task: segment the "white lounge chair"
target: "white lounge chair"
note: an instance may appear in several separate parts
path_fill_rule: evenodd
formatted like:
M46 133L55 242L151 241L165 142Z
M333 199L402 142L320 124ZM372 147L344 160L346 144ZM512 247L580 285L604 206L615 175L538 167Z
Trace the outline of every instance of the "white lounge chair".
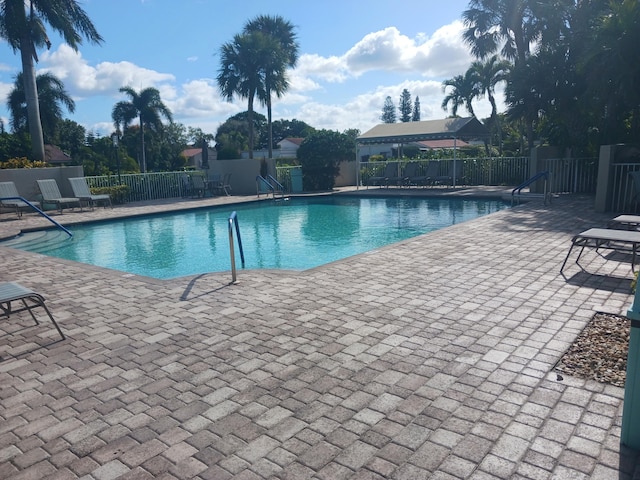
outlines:
M75 197L79 198L81 202L85 202L93 209L96 204L100 203L101 201L106 209L106 206L112 207L111 197L107 194L92 194L84 177L68 178Z
M0 317L9 317L13 314L28 310L36 324L40 324L32 310L39 307L43 308L63 340L66 338L51 313L45 304L45 300L43 296L17 283L11 282L2 282L0 285ZM13 302L19 302L23 305L17 308L13 308Z
M62 197L55 179L46 179L42 180L37 180L37 184L43 197L42 202L44 204L53 204L57 206L58 210L62 213L64 206L74 208L72 207L79 206L82 212L82 206L79 198L73 197Z
M640 231L621 230L601 228L591 228L573 237L571 246L560 269L561 274L574 247L580 247L581 249L576 259L575 263L579 265L579 260L585 248L605 249L628 253L632 253L632 271L634 271L635 262L638 248L640 245Z
M22 211L25 210L31 209L31 206L19 198L25 198L20 195L15 186L14 182L0 182L0 206L15 210L16 214L19 219L22 215ZM33 201L28 202L39 208L40 206L39 202Z

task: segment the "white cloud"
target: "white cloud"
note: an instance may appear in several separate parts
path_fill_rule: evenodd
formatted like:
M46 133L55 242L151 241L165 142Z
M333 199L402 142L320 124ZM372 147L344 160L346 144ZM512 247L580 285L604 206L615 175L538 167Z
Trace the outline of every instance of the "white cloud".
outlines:
M378 123L385 97L390 95L397 106L401 90L409 89L413 100L419 95L421 104L421 119L426 120L447 116L440 106L444 95L441 88L442 80L464 72L473 60L461 36L463 23L456 21L438 29L430 35L420 33L411 38L392 26L368 34L340 54L326 57L313 53L302 53L296 68L288 72L290 87L285 97L273 99L274 119L300 119L315 127L342 131L348 128L357 128L364 132ZM46 52L41 56L40 71L49 71L65 82L65 87L78 103L91 98L101 107L92 107L94 113L86 116L96 120L93 125L84 125L88 130L109 132L113 127L110 120L111 108L122 97L117 90L126 84L137 90L151 86L158 88L162 99L172 112L176 121L215 133L217 126L229 117L247 109L246 100L237 98L228 103L220 96L215 79L192 75L192 79L181 81L174 74L160 72L125 61L91 64L78 52L63 44L52 52ZM489 116L490 108L487 100L480 99L473 103L479 117ZM14 85L0 82L0 98L5 97ZM256 101L255 110L266 114L265 109ZM198 57L185 57L188 63L197 63ZM15 70L0 63L0 71Z
M451 76L467 69L472 60L469 50L462 40L463 23L458 20L439 29L429 38L422 32L412 39L403 34L395 27L389 27L366 35L342 56L323 57L313 54L302 55L295 73L299 77L309 77L330 82L343 82L350 78L356 78L368 72L375 71L414 74L435 77Z
M207 117L232 114L236 112L237 107L232 103L224 101L219 95L217 87L212 80L204 79L191 81L182 85L179 92L166 102L168 106L176 116L181 116L193 118L202 117ZM161 96L165 99L165 94Z
M58 49L52 52L45 52L40 60L43 66L39 71L49 71L65 82L65 87L72 96L84 97L108 93L116 94L122 86L131 86L135 89L140 89L152 86L158 87L167 82L175 82L175 75L167 74L140 67L132 63L124 61L116 63L108 62L102 62L94 67L89 65L83 58L80 52L76 52L66 44L62 44Z

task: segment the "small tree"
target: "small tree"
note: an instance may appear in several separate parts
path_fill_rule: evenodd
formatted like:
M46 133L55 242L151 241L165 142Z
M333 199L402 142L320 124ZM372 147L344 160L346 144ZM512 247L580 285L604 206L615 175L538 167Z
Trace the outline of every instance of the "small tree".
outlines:
M335 178L339 173L339 165L342 161L355 159L355 139L346 134L328 130L320 130L312 134L303 141L297 153L298 159L302 167L303 179L303 187L305 191L321 191L334 189Z
M412 116L411 121L420 121L421 117L420 106L420 101L418 96L416 96L415 101L413 107L413 112Z
M395 123L397 118L396 115L395 105L394 105L391 97L387 96L383 105L382 114L380 118L384 123Z
M402 123L410 122L412 118L412 105L410 92L406 89L403 89L402 94L401 92L399 107L398 107L400 114L400 119Z

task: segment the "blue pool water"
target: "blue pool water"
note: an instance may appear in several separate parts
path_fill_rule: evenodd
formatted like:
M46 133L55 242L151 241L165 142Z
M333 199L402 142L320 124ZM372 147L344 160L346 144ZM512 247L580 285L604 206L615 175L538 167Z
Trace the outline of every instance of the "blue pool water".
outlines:
M166 279L201 273L230 270L229 216L235 209L238 218L247 269L282 269L303 270L321 265L497 211L507 207L503 201L495 200L392 198L364 198L331 196L245 204L79 225L70 228L74 235L72 239L59 230L32 232L2 243L2 245L145 276ZM240 269L240 259L234 234L236 264Z

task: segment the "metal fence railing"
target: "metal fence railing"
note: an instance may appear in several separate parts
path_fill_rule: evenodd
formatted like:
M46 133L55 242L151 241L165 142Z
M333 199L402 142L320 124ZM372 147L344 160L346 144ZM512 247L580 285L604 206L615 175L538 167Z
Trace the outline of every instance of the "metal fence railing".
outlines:
M610 206L607 210L621 213L636 213L637 207L635 195L638 193L634 187L630 173L640 171L640 163L618 163L611 166L610 178L611 186L610 192L611 197L608 203Z
M189 183L184 180L189 175L197 175L197 173L177 172L154 172L152 173L130 174L124 174L120 175L120 184L128 186L128 194L123 200L127 202L183 197L188 194ZM111 175L109 176L90 176L86 177L89 186L98 188L105 187L113 187L118 185L118 175Z
M544 160L542 165L539 165L539 170L547 170L551 172L550 181L550 192L555 194L566 193L573 193L594 194L596 189L598 170L598 157L589 157L587 158L564 158L548 159Z
M407 163L412 162L418 163L417 175L424 175L430 162L438 162L438 175L445 176L454 171L453 162L456 161L456 177L460 179L461 184L472 186L484 185L505 186L519 185L529 177L529 157L501 157L499 158L475 158L428 160L404 160L396 162L398 169L398 176L402 176L403 171ZM384 162L360 162L360 179L361 185L366 186L370 178L382 175L385 167L390 161Z
M566 158L542 160L537 166L536 172L530 172L530 157L494 157L492 158L468 158L456 159L456 184L470 186L515 186L525 181L538 171L547 170L551 172L550 181L550 193L578 193L595 194L598 169L598 158ZM179 171L120 175L120 183L128 186L128 193L124 200L128 202L182 197L188 194L185 179L188 175L199 175L199 172L189 172ZM640 164L616 164L612 174L618 191L617 196L612 203L616 206L622 204L630 198L631 192L628 180L628 172L640 168ZM368 181L372 177L381 175L389 161L360 163L359 180L361 186L366 186ZM292 172L299 173L301 166L284 166L276 168L276 180L283 185L286 193L292 193ZM118 185L118 175L86 177L90 187L113 187ZM437 160L439 175L446 176L453 172L453 158ZM410 160L418 164L417 175L424 175L430 160ZM395 162L398 169L398 176L401 176L408 161Z

